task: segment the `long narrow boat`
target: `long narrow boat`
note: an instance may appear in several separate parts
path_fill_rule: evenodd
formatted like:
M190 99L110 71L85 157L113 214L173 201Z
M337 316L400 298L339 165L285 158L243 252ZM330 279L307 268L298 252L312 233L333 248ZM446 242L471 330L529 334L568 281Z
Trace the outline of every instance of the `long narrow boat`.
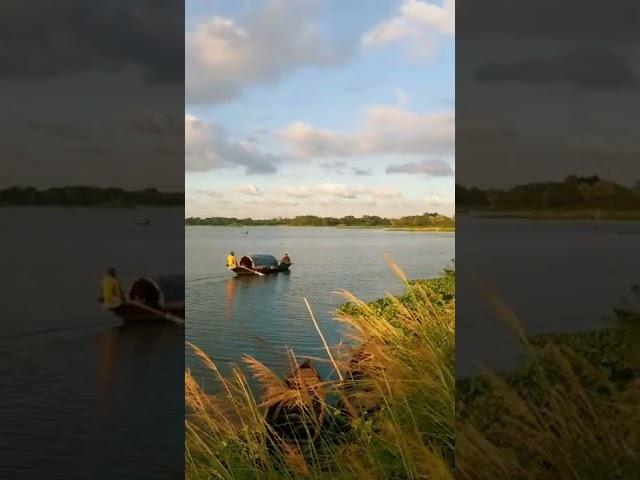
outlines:
M284 272L288 272L292 263L278 262L274 256L266 254L253 254L243 256L236 267L229 269L238 275L263 275Z
M140 278L133 283L125 300L115 304L103 304L104 308L108 310L126 322L169 321L180 324L184 324L185 312L185 279L184 275L145 277Z

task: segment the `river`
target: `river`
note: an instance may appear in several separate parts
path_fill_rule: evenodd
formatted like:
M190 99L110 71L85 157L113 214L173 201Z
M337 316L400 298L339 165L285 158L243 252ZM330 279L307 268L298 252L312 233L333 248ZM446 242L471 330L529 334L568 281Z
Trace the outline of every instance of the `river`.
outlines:
M6 279L0 309L0 410L1 414L0 445L3 460L0 466L0 478L40 479L175 479L183 476L183 400L184 328L167 327L125 328L117 318L102 310L97 302L100 278L107 267L113 265L119 269L125 285L141 274L183 273L184 269L183 209L76 209L26 208L0 208L3 240L0 259ZM146 218L150 219L150 227L136 226Z
M631 285L640 283L640 223L613 221L602 222L488 219L460 216L457 220L457 263L456 364L457 375L463 377L477 372L480 366L505 371L512 369L521 358L521 350L513 329L502 322L481 293L477 279L499 297L517 316L528 334L586 331L603 327L612 313L612 308L627 302L633 306L634 296L630 291Z
M367 302L384 296L387 291L395 294L403 292L403 284L390 270L385 260L385 253L399 264L409 278L426 278L435 276L451 263L455 253L455 234L388 231L373 229L348 229L313 227L259 227L242 229L229 227L186 227L186 262L187 340L200 347L228 373L230 363L239 363L243 354L252 355L280 374L289 370L287 348L291 348L297 355L326 358L321 341L311 321L303 299L307 298L329 345L335 345L344 338L344 327L334 320L335 309L345 301L336 291L348 290ZM269 275L264 277L237 277L225 268L226 256L232 249L238 257L250 253L268 253L280 258L285 252L289 254L293 263L290 274ZM210 375L188 348L186 364L203 383L215 388ZM321 373L327 374L327 367L319 363Z

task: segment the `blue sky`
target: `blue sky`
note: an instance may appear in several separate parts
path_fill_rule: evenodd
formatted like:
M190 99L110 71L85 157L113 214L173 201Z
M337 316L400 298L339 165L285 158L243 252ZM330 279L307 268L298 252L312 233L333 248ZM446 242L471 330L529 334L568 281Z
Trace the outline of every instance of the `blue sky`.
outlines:
M309 214L338 216L370 214L393 216L420 214L426 211L454 212L454 49L453 2L404 1L354 2L299 0L221 1L188 0L186 24L186 168L187 216L249 216L257 218Z

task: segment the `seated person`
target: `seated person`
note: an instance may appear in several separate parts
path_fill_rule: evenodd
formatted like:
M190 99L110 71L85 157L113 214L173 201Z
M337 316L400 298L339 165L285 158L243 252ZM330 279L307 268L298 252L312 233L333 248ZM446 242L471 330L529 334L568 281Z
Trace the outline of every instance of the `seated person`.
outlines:
M281 258L281 263L284 264L291 264L291 260L288 254L289 253L285 253L282 259Z
M109 268L106 274L101 281L101 288L102 292L101 299L105 306L112 308L120 304L125 299L118 279L116 273L115 268Z

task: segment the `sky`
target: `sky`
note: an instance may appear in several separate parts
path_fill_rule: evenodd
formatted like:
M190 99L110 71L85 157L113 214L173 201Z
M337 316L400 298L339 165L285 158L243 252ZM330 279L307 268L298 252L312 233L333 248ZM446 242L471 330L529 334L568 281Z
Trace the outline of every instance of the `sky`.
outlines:
M184 113L184 39L183 6L172 0L140 0L133 2L93 0L54 2L35 0L0 2L0 44L13 46L0 49L0 161L2 168L0 188L31 185L41 188L75 185L114 186L128 189L157 188L161 190L182 191L184 187L183 167L184 143L182 120Z
M638 28L640 5L636 0L616 0L612 2L589 0L558 2L554 0L521 0L514 2L499 0L461 3L457 11L456 90L457 112L456 141L457 165L456 182L468 186L507 188L522 183L558 181L570 175L595 175L629 186L640 180L640 139L637 125L640 114L640 32Z
M395 217L435 211L451 215L454 209L455 140L455 0L384 0L380 1L302 0L187 0L185 26L185 169L186 215L267 218L309 214L325 216L372 215Z

